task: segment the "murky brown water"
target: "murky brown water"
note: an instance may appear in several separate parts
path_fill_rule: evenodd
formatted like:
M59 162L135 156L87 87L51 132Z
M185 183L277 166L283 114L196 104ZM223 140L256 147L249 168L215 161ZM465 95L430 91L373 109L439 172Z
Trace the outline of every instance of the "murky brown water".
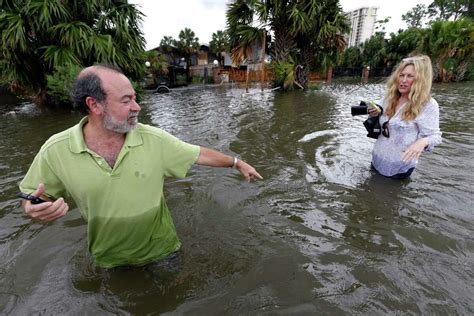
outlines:
M381 177L370 170L370 152L374 141L366 137L361 117L351 117L349 107L362 99L380 99L385 87L376 83L361 87L349 82L339 82L320 91L282 93L219 87L176 90L166 95L148 95L142 103L141 121L159 126L187 141L239 155L257 168L266 180L248 184L233 170L193 167L187 179L167 181L165 190L183 247L180 259L171 269L156 266L102 270L94 268L86 248L86 226L76 209L60 220L48 225L32 222L22 211L15 196L18 184L41 145L49 136L74 124L80 119L78 114L53 111L37 111L30 104L2 105L0 118L0 313L15 315L38 314L130 314L137 315L175 313L197 315L274 314L472 314L474 291L474 209L473 204L474 172L474 83L435 85L433 94L440 104L443 142L432 154L424 155L410 180L400 182Z

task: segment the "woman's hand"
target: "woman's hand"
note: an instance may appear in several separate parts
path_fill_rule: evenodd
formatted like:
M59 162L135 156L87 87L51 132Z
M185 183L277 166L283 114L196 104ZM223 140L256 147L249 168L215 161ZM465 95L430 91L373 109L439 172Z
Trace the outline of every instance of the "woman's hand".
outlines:
M428 144L427 140L424 138L420 138L408 147L402 154L402 160L405 161L414 160L418 160L418 159L425 148Z
M368 114L372 117L376 117L380 114L380 110L379 112L375 107L370 106L369 108L368 106Z

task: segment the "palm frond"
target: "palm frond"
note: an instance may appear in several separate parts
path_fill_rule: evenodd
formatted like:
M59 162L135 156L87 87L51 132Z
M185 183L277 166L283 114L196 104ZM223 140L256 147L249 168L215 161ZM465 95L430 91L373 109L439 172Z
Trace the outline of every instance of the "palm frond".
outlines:
M41 29L53 24L53 21L65 21L69 19L70 15L65 5L64 6L64 1L58 0L42 1L44 0L31 0L29 4L25 9L25 14L30 17L32 16L31 23L35 28L37 30Z
M49 64L51 68L55 69L68 64L80 65L81 63L80 61L74 53L73 49L69 47L63 47L52 45L48 45L50 46L42 47L46 50L43 54L44 61Z

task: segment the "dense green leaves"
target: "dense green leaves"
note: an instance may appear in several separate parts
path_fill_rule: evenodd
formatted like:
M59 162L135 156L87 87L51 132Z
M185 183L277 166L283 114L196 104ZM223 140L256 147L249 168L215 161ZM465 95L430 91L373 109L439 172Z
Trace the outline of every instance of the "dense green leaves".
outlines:
M273 84L276 86L280 86L287 90L292 89L294 82L296 78L295 73L295 68L296 66L290 57L289 60L285 62L275 62L271 64L271 69L273 73Z
M222 53L228 51L229 51L229 38L227 32L219 30L218 31L212 34L212 39L210 43L210 47L212 51L216 53L218 57L218 61L221 66L223 66Z
M76 65L71 65L69 66L59 66L53 74L47 76L47 85L48 95L50 96L59 103L65 103L69 102L69 94L72 88L72 78L75 78L79 72L81 68Z
M352 47L344 51L340 63L341 67L361 68L367 65L374 67L383 67L388 68L392 67L402 59L407 56L419 53L425 54L431 57L433 64L435 81L459 81L464 79L467 72L473 63L474 55L474 22L470 19L458 19L454 21L435 20L428 28L412 28L396 33L391 33L389 39L384 39L384 33L377 33L359 47Z
M296 76L300 86L306 86L307 72L312 67L323 62L327 67L336 60L337 55L345 46L343 35L348 31L348 26L338 2L333 0L234 0L228 5L227 16L227 31L230 37L230 43L234 62L246 58L251 47L256 48L262 41L263 30L272 35L270 54L274 63L274 67L279 74L291 74L285 70L290 64L302 70L302 76ZM286 80L276 80L281 83ZM303 83L298 79L302 77Z
M102 0L81 1L77 0L17 0L13 1L0 1L0 34L2 41L0 52L0 83L28 94L39 96L38 102L45 102L47 78L65 67L82 67L103 62L114 63L123 69L125 73L133 78L140 78L144 71L144 39L141 30L142 13L126 1Z
M15 47L21 52L26 52L28 44L26 39L26 35L25 22L19 14L7 12L3 12L5 13L0 14L0 28L3 29L2 36L2 42L4 47Z

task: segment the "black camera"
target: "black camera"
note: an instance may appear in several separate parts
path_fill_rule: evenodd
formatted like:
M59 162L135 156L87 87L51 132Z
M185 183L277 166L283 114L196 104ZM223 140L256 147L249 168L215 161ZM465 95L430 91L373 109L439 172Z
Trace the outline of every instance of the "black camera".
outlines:
M369 102L364 101L360 101L360 105L358 106L351 106L351 114L352 116L361 115L367 115L368 113ZM369 103L373 106L374 105L379 108L379 111L381 114L382 110L381 106L372 102Z
M369 106L376 106L379 111L379 115L375 117L370 117L363 123L368 133L366 137L377 139L381 132L381 129L379 121L380 116L383 112L383 108L379 105L372 102L361 101L359 106L351 106L351 112L352 116L361 115L367 115Z

